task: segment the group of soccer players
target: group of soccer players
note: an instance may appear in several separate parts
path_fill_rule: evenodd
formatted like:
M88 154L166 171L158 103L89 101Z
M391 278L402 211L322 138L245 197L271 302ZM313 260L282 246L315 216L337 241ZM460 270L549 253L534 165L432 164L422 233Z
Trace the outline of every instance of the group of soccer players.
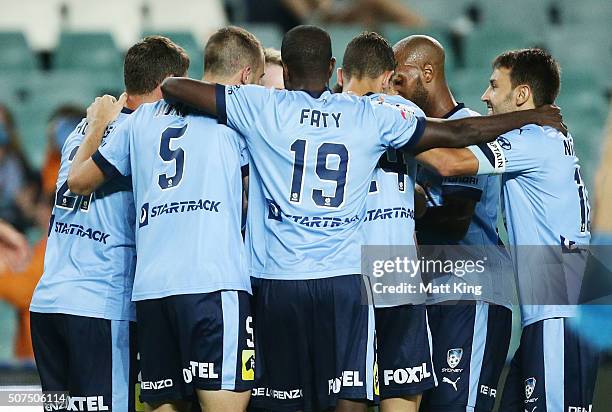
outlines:
M221 28L206 43L203 82L184 78L190 62L184 51L164 37L151 36L132 46L125 57L125 95L98 97L64 146L44 270L31 304L32 339L43 391L70 391L68 410L133 410L138 396L148 410L242 411L249 407L283 411L361 411L378 401L382 411L423 411L492 410L510 339L512 288L506 251L485 252L485 246L498 246L496 223L501 185L511 245L555 245L574 258L589 241L588 198L569 136L553 103L559 89L559 70L553 59L541 50L511 51L496 58L490 84L483 97L492 115L481 117L454 100L444 77L444 49L432 37L412 36L392 47L377 33L361 33L348 45L338 77L342 92L332 93L327 87L335 65L328 33L314 26L299 26L286 33L281 49L284 90L259 86L266 64L261 44L251 33L236 27ZM588 409L593 395L597 356L565 326L564 318L573 316L573 305L523 305L523 334L502 399L502 411ZM415 251L415 202L424 194L428 206L416 229L419 244L479 246L490 260L480 281L487 285L484 295L466 296L404 296L395 300L372 294L371 279L362 275L362 245L403 246ZM521 298L535 282L533 268L513 254ZM242 235L243 190L248 192L245 239Z

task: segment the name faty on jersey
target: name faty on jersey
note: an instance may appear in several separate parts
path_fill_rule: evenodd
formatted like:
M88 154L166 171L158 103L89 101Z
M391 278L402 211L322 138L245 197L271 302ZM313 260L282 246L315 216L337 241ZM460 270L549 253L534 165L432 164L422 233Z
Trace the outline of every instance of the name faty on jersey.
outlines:
M197 200L191 200L187 201L173 202L155 206L151 210L151 218L164 214L181 213L202 210L213 212L219 212L220 201L209 200L205 199L199 199Z
M54 227L54 231L55 233L71 235L77 236L82 238L86 237L92 240L105 244L107 240L110 235L98 230L91 228L85 228L84 226L77 224L72 224L56 221Z
M359 220L359 216L354 216L350 218L323 217L317 216L303 216L285 215L283 216L294 221L295 223L309 227L326 228L330 227L331 228L340 226L354 222Z
M317 110L306 109L302 109L301 111L299 123L309 125L313 127L330 127L335 126L336 128L340 128L340 124L341 113L336 113L332 112L330 113Z
M391 208L381 208L369 210L366 213L364 221L368 222L369 221L404 218L409 218L414 220L414 210L403 207L395 207Z

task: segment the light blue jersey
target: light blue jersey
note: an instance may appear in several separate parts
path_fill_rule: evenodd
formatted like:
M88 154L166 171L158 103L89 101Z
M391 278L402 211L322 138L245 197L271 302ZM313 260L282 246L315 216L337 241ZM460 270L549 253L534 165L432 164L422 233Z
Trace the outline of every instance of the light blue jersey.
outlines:
M134 307L130 300L136 260L134 233L135 212L130 178L116 179L105 184L90 196L75 196L68 190L67 179L72 160L86 133L87 123L84 119L66 140L62 150L61 164L58 176L55 204L50 222L43 275L34 292L30 308L32 312L59 313L115 320L135 320ZM103 141L108 142L116 137L111 131L125 121L131 111L124 108L117 120L107 127Z
M550 291L561 284L563 288L568 281L568 268L583 260L585 253L578 250L590 243L590 210L587 191L580 174L580 168L571 135L566 137L555 129L533 125L529 125L502 135L494 142L470 148L479 160L479 174L492 173L502 173L503 205L504 214L518 280L519 297L521 302L522 320L524 326L547 318L575 316L575 307L570 305L537 305L544 293L550 295ZM564 291L572 303L576 299L570 295L579 293L579 289Z
M246 151L242 138L239 134L210 117L182 115L164 101L142 105L129 119L116 129L114 139L100 147L93 159L108 177L116 175L132 176L137 214L136 245L138 255L132 300L153 299L182 294L207 293L220 290L238 290L251 291L241 234L241 207L242 193L241 166L245 163Z
M381 156L377 165L366 202L366 214L364 222L366 245L374 245L389 246L388 254L400 253L414 260L418 259L414 235L415 225L414 194L416 171L416 162L412 156L407 155L396 149L389 149ZM399 96L374 94L368 96L374 101L382 98L387 103L413 112L416 116L425 117L425 113L414 103ZM398 305L401 303L392 303L393 297L386 294L380 295L374 292L373 296L375 307L386 307ZM422 304L425 297L421 292L402 295L401 304ZM418 285L421 281L420 274L415 274L411 282ZM393 283L388 275L383 282ZM393 246L405 246L401 249L397 249ZM374 284L381 279L373 279ZM395 281L402 280L400 275Z
M479 176L442 177L420 166L417 176L417 181L423 188L426 194L428 208L444 206L443 195L451 195L476 201L474 213L466 234L460 241L452 241L446 237L424 231L419 233L419 240L425 245L454 245L467 246L458 251L460 258L469 254L476 259L486 258L483 264L484 269L482 273L464 276L463 280L476 286L482 286L481 295L467 294L438 294L428 297L428 305L451 300L480 300L510 307L514 296L514 288L511 261L502 244L497 232L498 209L500 196L500 177L491 175ZM459 119L481 115L460 103L443 118L450 119ZM450 283L450 277L455 275L435 277L432 283L439 285ZM449 253L453 250L449 248Z
M227 124L245 136L251 160L250 186L257 185L256 196L249 198L249 218L247 224L251 250L250 262L252 275L269 279L292 280L322 278L361 273L361 246L365 241L363 223L366 213L366 200L375 167L380 157L388 147L398 148L418 141L425 127L424 119L416 117L412 112L365 97L324 92L318 97L303 91L273 90L257 86L217 87L217 112L220 122Z

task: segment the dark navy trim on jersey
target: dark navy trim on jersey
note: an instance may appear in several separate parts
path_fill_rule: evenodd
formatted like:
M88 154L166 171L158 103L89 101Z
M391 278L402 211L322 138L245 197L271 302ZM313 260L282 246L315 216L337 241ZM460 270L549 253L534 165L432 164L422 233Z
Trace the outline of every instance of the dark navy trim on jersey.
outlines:
M123 107L121 111L121 113L126 114L131 114L135 111L126 107Z
M496 165L495 164L495 157L493 153L489 147L486 143L483 143L476 146L483 152L483 153L487 158L492 166Z
M453 109L443 116L444 119L449 119L449 118L460 110L464 109L465 107L464 103L458 103Z
M416 145L420 140L424 132L426 125L426 120L424 117L416 116L416 120L417 124L414 131L413 135L407 144L406 144L399 149L403 150L408 150Z
M98 150L92 155L92 159L96 165L100 168L106 178L109 179L119 176L121 176L121 174L108 160L104 158L102 154Z
M482 190L472 187L461 186L457 185L458 186L442 186L442 195L450 195L470 199L479 202L481 199L482 194Z
M216 84L215 89L216 99L217 119L219 123L227 125L226 95L225 97L226 90L226 86L220 84Z
M247 164L248 165L241 166L241 171L242 177L250 176L249 175L249 165Z
M307 90L303 90L303 89L298 90L306 93L313 98L316 99L320 98L324 93L328 91L331 92L329 88L326 87L326 88L319 92L315 92Z

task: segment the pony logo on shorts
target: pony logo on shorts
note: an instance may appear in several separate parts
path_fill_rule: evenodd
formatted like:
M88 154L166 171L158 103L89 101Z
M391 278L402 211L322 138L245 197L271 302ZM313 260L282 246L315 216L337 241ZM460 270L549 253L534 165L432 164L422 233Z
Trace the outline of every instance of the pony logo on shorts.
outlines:
M461 348L456 348L448 350L447 355L447 362L450 368L453 369L459 364L462 358L463 353L463 349Z
M526 399L529 399L532 395L535 389L536 383L536 378L532 377L525 380L525 393Z

